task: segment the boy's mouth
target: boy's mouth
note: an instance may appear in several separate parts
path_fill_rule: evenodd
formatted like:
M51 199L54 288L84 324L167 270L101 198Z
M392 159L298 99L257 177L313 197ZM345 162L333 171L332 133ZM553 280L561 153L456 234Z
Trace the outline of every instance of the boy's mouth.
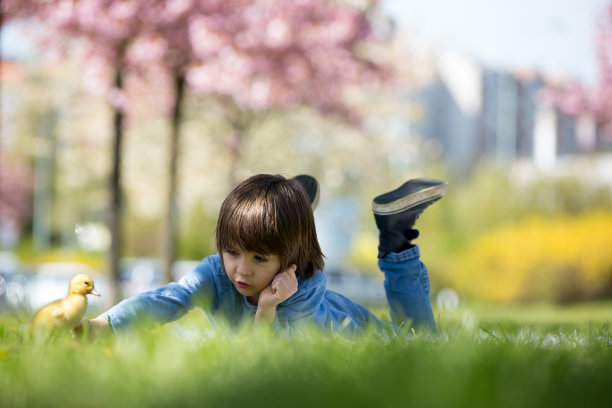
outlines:
M248 288L250 285L244 282L238 281L236 281L235 285L241 288Z

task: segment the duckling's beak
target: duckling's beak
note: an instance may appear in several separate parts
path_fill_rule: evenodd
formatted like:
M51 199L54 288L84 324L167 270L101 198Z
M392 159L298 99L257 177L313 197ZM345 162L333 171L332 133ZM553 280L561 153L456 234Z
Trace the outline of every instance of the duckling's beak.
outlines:
M91 292L89 293L96 296L101 296L96 290L92 288Z

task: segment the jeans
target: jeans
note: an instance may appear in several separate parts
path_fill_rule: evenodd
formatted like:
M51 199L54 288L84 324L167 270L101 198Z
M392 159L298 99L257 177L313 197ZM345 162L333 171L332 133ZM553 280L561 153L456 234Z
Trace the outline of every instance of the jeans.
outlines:
M436 328L430 301L430 292L429 277L427 269L420 259L420 251L417 245L399 253L389 253L378 261L379 268L385 275L384 286L390 310L390 314L393 324L400 325L407 320L411 320L414 327L425 327L435 332Z

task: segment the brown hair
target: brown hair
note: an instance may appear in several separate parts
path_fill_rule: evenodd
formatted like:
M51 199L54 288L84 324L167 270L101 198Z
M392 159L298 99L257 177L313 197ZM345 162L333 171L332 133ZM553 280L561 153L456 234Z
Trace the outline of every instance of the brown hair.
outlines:
M226 198L221 207L216 229L216 242L219 253L229 249L239 249L256 252L265 255L275 254L281 259L281 271L293 263L297 266L296 275L303 279L310 278L318 269L322 270L324 265L323 256L318 242L312 209L307 194L297 181L278 175L261 174L253 176L239 184Z

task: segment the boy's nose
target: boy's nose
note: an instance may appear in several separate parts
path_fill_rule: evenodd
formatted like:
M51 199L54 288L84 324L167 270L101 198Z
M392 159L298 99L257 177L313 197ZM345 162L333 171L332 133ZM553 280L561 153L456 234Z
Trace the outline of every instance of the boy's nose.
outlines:
M248 266L244 258L242 258L238 261L237 266L237 271L240 275L244 276L248 276L250 273Z

